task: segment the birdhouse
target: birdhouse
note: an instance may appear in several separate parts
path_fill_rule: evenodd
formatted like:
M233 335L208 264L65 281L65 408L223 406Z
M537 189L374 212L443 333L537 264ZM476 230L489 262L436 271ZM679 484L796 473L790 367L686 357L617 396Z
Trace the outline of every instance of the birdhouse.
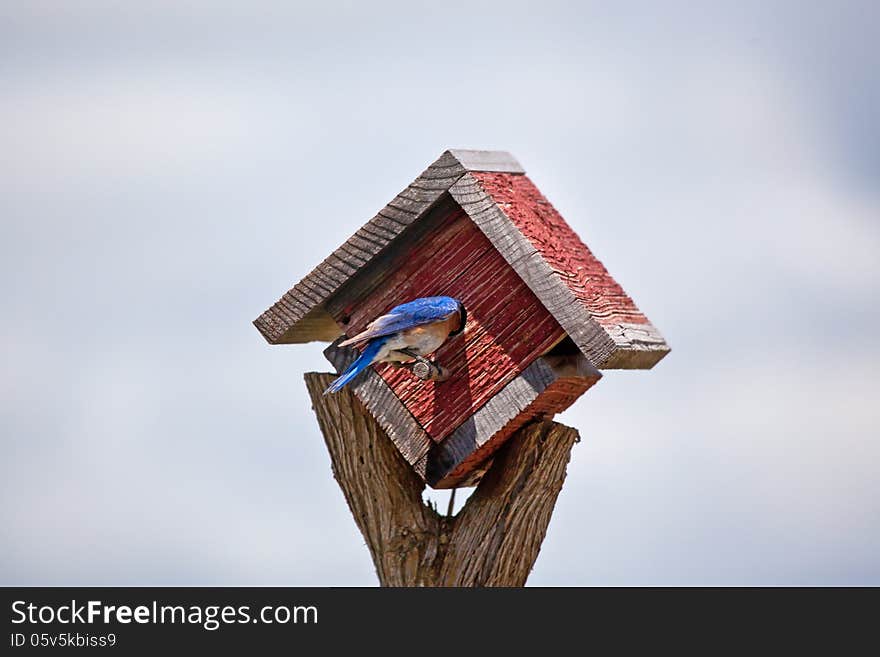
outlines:
M468 317L463 334L449 339L431 357L449 373L445 380L424 379L413 369L378 363L351 383L352 391L379 423L417 474L435 489L474 484L491 460L492 453L524 423L561 413L601 378L600 369L649 369L670 351L663 338L533 183L518 162L507 152L448 150L348 240L253 322L270 344L322 341L333 343L323 352L339 372L358 356L358 349L338 345L394 306L420 297L449 296L462 301Z

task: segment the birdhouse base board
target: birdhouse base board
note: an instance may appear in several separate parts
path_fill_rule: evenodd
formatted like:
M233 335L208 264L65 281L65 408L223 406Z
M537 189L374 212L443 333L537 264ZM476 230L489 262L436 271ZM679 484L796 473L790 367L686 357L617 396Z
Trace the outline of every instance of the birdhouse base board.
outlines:
M425 468L425 479L432 488L443 489L476 485L487 467L493 453L524 425L534 420L549 419L568 408L601 378L601 374L580 354L561 356L545 356L536 361L445 440L432 446L427 456Z
M533 420L550 418L566 409L601 378L601 373L580 353L541 356L443 440L437 444L414 418L384 379L372 368L368 369L351 384L354 394L376 420L417 474L431 487L439 489L476 485L492 454L521 427ZM325 350L324 354L340 373L358 356L358 350L334 344Z

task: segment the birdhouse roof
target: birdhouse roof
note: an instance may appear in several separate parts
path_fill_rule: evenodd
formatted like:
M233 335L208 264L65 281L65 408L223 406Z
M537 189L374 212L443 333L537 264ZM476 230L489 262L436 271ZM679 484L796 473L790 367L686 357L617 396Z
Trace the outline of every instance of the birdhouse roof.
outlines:
M551 314L587 359L598 368L650 368L670 351L663 338L527 176L521 165L508 152L498 151L448 150L356 233L253 322L271 344L334 340L343 332L325 306L353 277L388 251L408 231L418 230L419 221L437 204L451 200L460 207Z

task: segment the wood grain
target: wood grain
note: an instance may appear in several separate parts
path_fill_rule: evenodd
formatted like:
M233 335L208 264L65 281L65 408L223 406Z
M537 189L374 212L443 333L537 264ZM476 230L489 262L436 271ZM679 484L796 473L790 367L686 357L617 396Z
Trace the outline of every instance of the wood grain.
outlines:
M350 383L349 387L382 427L405 459L422 479L426 477L425 469L428 451L432 443L431 439L411 413L401 402L394 392L373 368L369 368ZM338 340L324 350L324 355L334 366L339 373L358 357L359 351L351 347L338 347Z
M521 165L508 152L457 149L446 151L405 189L383 208L365 225L253 322L269 343L299 343L332 339L327 336L333 333L331 318L324 305L354 273L381 254L428 210L432 207L461 175L468 171L499 171L523 173Z
M425 469L427 482L433 487L440 489L461 486L473 478L473 474L507 439L528 422L538 419L550 419L570 406L603 376L581 353L565 355L540 357L441 443L431 447Z
M603 368L650 368L670 351L667 343L571 228L524 174L522 167L508 152L448 150L353 236L253 322L270 344L335 339L346 326L334 328L334 320L348 319L340 304L348 303L350 309L356 308L356 285L371 289L378 281L358 275L370 264L380 262L373 272L388 272L409 256L409 247L434 228L426 218L437 204L449 205L451 195L545 306L593 364Z
M449 152L469 171L494 172L502 172L518 174L524 174L525 170L519 162L509 153L504 151L471 150L465 149L450 149Z
M461 177L450 190L451 194L551 312L582 351L598 367L650 368L668 353L669 349L659 332L653 327L598 260L526 176L486 172L471 172Z
M327 324L324 304L357 271L381 253L420 216L437 201L466 170L458 160L447 151L371 220L253 322L269 343L296 343L325 340ZM308 316L319 322L302 322Z
M446 212L446 216L425 218L437 228L405 251L407 258L399 262L381 262L382 271L377 273L375 265L366 267L329 306L349 337L357 334L373 319L401 303L425 296L446 295L462 300L468 312L468 322L464 334L450 340L435 353L434 359L452 373L446 381L422 381L407 370L379 364L376 369L404 406L435 442L440 442L539 357L565 337L563 329L488 240L455 203L437 205L428 215ZM369 286L360 282L362 277L370 281Z
M421 500L424 483L417 477L372 416L347 388L334 396L321 394L334 377L329 374L307 373L305 380L330 457L332 471L370 552L381 586L524 586L536 560L566 474L571 449L578 440L578 431L550 421L531 424L521 430L496 454L494 464L460 512L450 519L441 515Z

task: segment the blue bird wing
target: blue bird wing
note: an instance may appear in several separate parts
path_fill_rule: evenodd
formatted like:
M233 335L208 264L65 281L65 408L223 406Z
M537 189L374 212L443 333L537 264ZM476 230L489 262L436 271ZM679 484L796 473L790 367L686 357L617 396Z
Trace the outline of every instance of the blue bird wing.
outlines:
M424 297L392 308L388 313L377 318L369 324L364 331L340 343L340 346L355 345L379 337L390 335L408 329L445 320L459 311L459 302L451 297Z
M339 391L359 374L371 365L388 338L375 340L368 345L355 361L353 361L339 377L333 381L323 393L325 395Z

